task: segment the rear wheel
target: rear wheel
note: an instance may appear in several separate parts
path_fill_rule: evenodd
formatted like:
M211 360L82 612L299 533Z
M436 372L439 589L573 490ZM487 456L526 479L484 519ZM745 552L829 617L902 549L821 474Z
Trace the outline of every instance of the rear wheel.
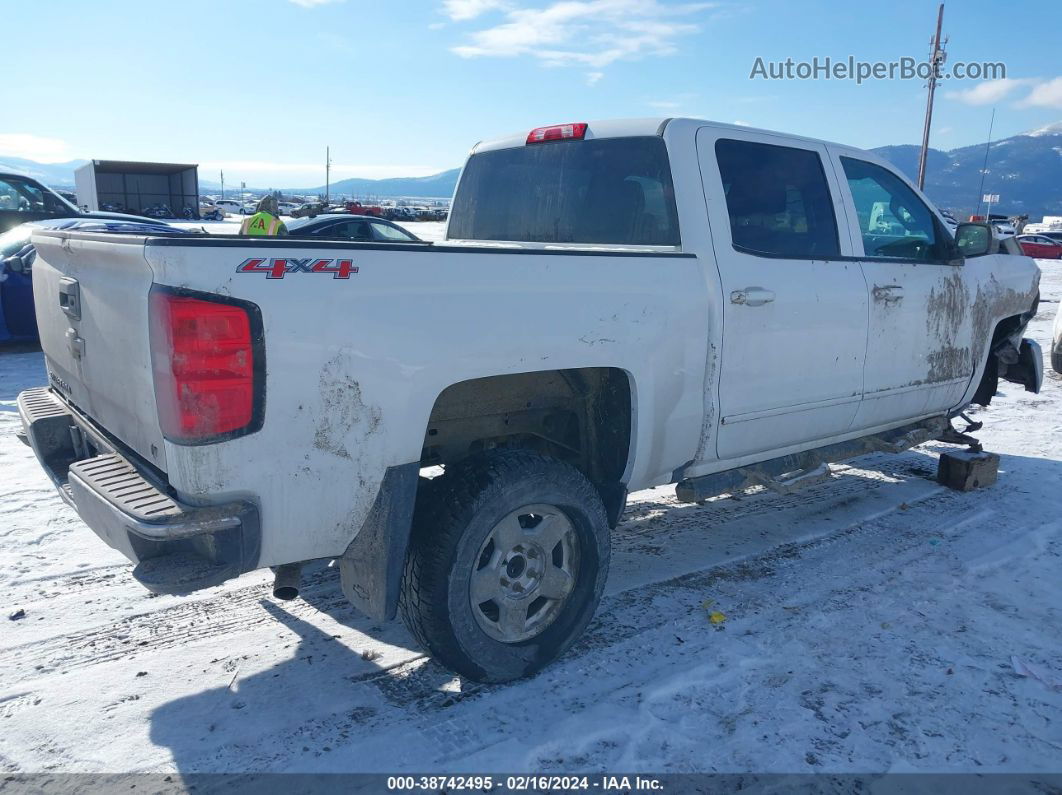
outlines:
M1062 374L1062 352L1052 351L1051 356L1051 365L1053 370L1058 374Z
M411 631L438 661L471 680L501 683L534 673L563 653L585 629L601 597L609 563L609 530L605 511L597 491L579 471L560 461L528 451L510 450L488 453L459 464L432 484L431 495L419 501L403 586L402 613Z

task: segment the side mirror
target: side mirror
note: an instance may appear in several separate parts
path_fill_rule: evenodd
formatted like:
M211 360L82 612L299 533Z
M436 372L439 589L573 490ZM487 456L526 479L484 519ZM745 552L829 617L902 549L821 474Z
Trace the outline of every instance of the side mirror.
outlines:
M992 227L986 223L961 223L957 228L954 235L956 244L963 257L970 258L985 255L991 252L994 237Z

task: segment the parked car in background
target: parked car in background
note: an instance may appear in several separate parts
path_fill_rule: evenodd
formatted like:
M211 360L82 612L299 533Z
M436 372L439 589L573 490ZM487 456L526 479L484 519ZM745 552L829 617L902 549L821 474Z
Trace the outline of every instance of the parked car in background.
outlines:
M16 174L0 173L0 233L27 222L54 218L79 216L83 213L79 208L32 178Z
M10 173L0 173L0 233L29 222L53 219L86 219L109 220L129 222L138 221L151 223L153 219L140 215L135 215L108 209L97 211L85 211L31 177Z
M411 221L416 220L416 214L411 208L405 207L388 207L384 209L384 217L389 220L404 221Z
M229 199L218 199L213 204L227 214L240 214L242 206L242 202Z
M342 213L347 213L355 215L366 216L383 217L384 213L384 209L376 205L367 205L355 200L342 201L332 205L329 208L329 212Z
M352 216L348 214L327 214L309 218L295 219L287 224L289 237L308 237L358 241L387 242L422 242L419 238L396 224L382 218L367 216Z
M308 202L301 205L291 212L291 216L296 218L305 217L313 217L321 214L327 211L328 207L324 202Z
M281 214L290 216L294 211L298 209L300 205L294 202L283 201L285 202L278 202L278 209Z
M45 219L22 224L0 235L0 342L37 339L37 331L32 284L32 266L37 254L30 240L33 232L48 228L60 229L91 228L125 229L138 232L166 230L173 229L167 224L146 218L138 219L129 216L130 222L108 218L96 218L83 216L78 218Z
M242 215L254 215L257 211L258 199L252 199L241 203L238 213Z
M1023 254L1031 257L1043 259L1062 259L1062 240L1056 240L1045 234L1018 235L1016 239Z

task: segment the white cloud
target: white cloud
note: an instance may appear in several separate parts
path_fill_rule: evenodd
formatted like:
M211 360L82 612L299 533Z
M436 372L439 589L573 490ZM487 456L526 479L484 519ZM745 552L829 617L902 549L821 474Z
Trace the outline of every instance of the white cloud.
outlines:
M453 47L452 51L464 58L530 56L549 66L581 65L599 70L619 60L673 54L676 50L675 38L699 31L698 24L681 20L704 10L715 7L716 3L690 3L665 5L656 0L560 0L543 8L507 9L505 22L473 32L469 38L469 43ZM476 0L454 0L462 3Z
M1019 107L1035 107L1062 108L1062 77L1057 77L1051 80L1042 82L1035 86L1026 98L1017 103Z
M68 143L61 139L46 137L23 133L0 133L0 154L12 157L17 157L35 161L41 163L55 163L68 161L73 158Z
M981 82L968 90L946 92L945 97L976 106L994 104L1005 98L1019 88L1035 81L1027 78L1018 79L1005 78Z
M289 0L294 4L304 8L310 8L331 3L339 2L343 2L346 0Z
M585 78L588 86L594 86L598 82L604 77L604 73L599 71L594 71L586 74Z
M501 0L443 0L443 10L445 14L455 21L469 20L479 16L488 11L505 7L505 3Z

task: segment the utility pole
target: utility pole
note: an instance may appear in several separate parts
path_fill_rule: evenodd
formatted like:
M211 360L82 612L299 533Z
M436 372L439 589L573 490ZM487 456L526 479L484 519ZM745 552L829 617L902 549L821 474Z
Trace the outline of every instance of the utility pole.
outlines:
M330 168L331 164L330 151L330 147L326 147L326 183L325 204L329 204L330 194Z
M223 170L220 170L221 192L221 198L223 199L225 198L224 175Z
M918 169L917 184L920 190L924 188L926 165L932 119L934 96L939 68L944 63L946 56L944 49L947 43L947 38L942 44L941 37L944 3L940 3L935 34L931 42L930 62L932 69L928 82L928 92L923 133Z
M987 167L994 123L995 108L993 108L991 116L982 169L981 170L981 178L978 192L977 209L975 215L980 216L980 210L984 195L983 190L987 171ZM990 202L989 207L986 213L986 220L990 210Z

